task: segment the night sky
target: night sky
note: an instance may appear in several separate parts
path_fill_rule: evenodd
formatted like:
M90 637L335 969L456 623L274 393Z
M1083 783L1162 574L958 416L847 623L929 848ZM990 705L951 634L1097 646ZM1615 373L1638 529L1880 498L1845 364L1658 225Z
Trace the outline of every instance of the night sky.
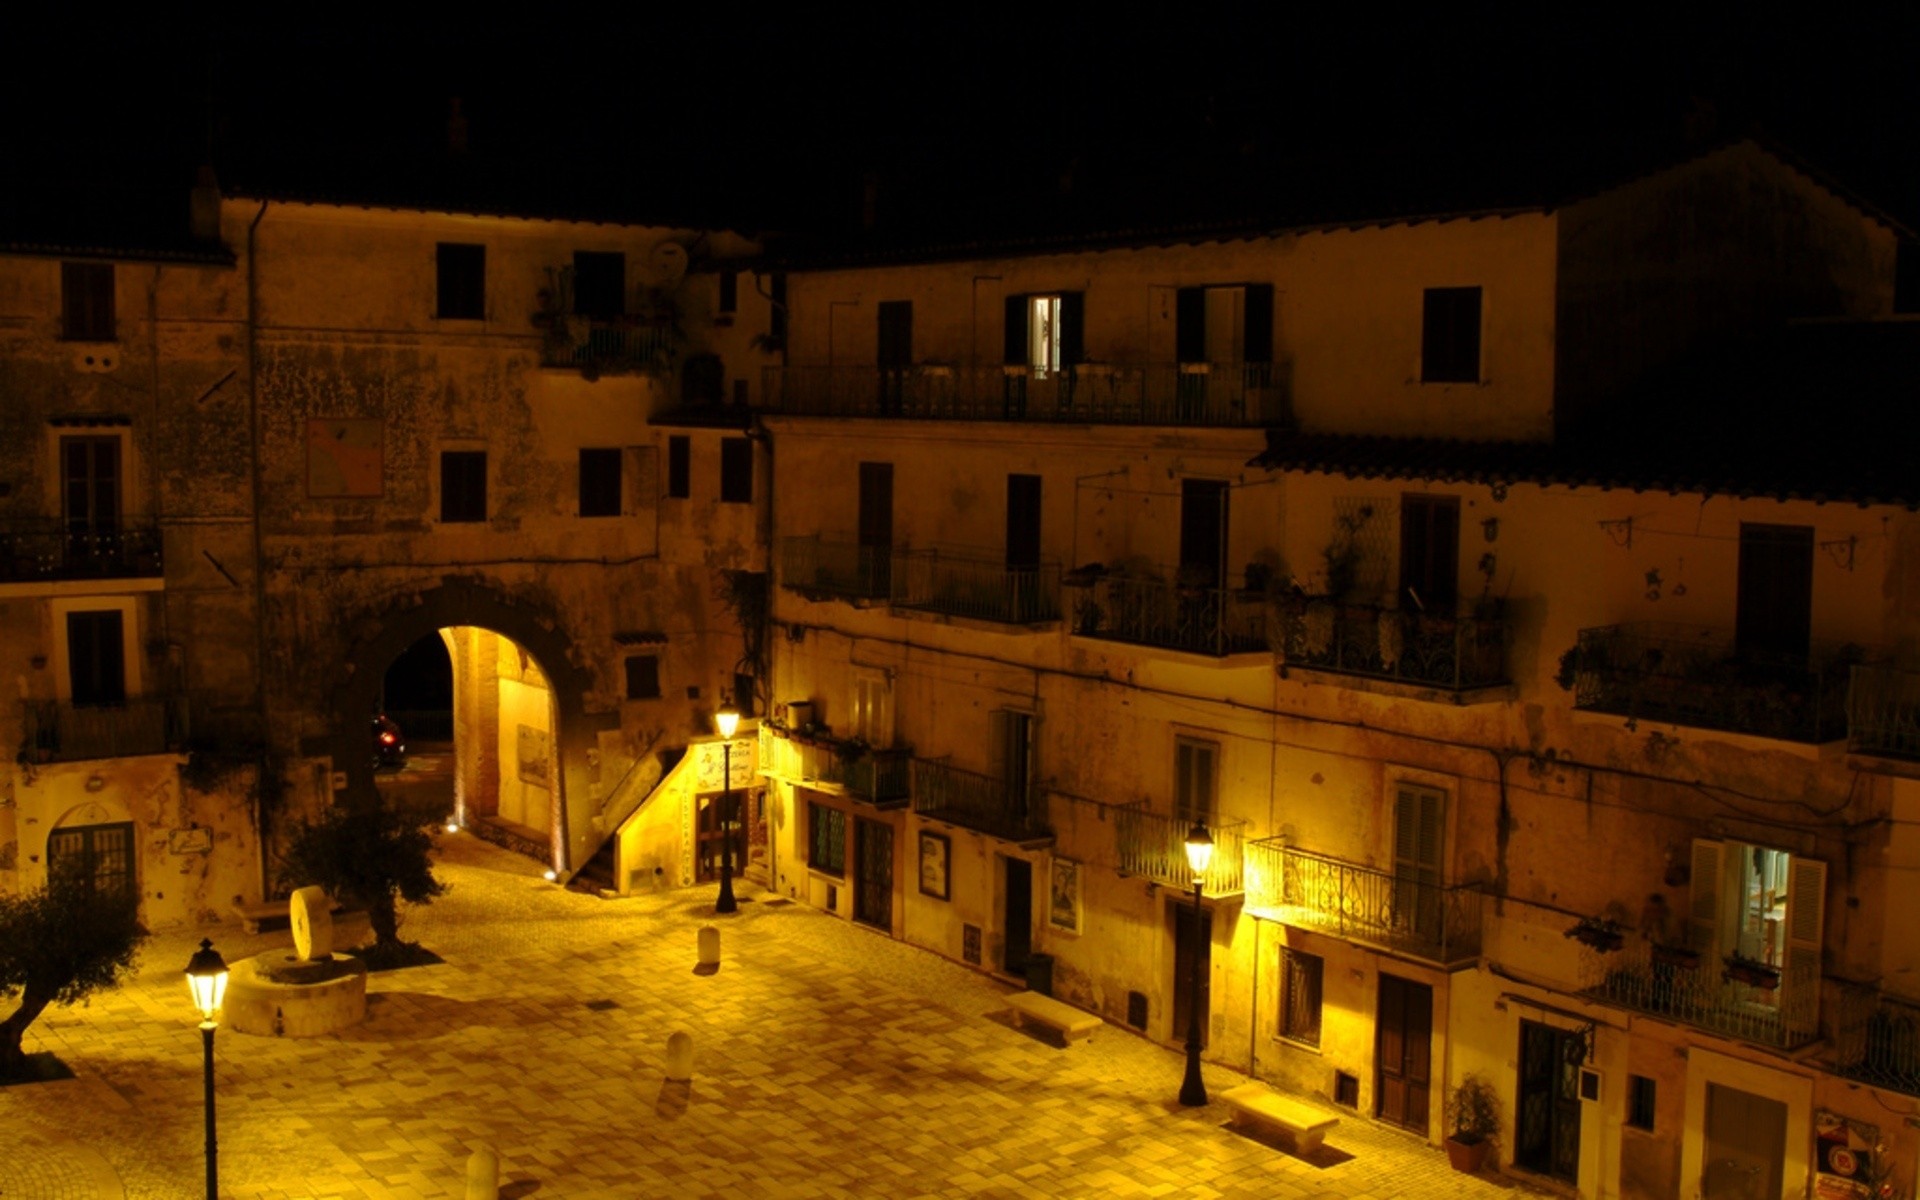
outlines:
M1426 16L1328 15L1264 5L1257 21L1177 6L1148 25L1121 20L1111 4L994 20L813 6L771 16L710 4L707 15L588 17L530 8L495 26L447 33L369 24L300 33L173 24L32 30L14 39L15 59L48 68L7 73L0 135L14 220L36 208L74 213L73 191L172 209L208 149L228 189L775 229L822 230L857 223L870 180L884 227L944 233L1045 223L1093 226L1240 215L1312 199L1354 217L1370 206L1440 207L1562 194L1712 140L1759 129L1911 223L1920 215L1920 64L1915 18L1808 17L1812 6L1750 5L1724 23L1704 16L1643 21L1531 11L1517 23L1434 5ZM469 152L447 153L447 116L456 95L468 120ZM53 65L87 63L86 83Z

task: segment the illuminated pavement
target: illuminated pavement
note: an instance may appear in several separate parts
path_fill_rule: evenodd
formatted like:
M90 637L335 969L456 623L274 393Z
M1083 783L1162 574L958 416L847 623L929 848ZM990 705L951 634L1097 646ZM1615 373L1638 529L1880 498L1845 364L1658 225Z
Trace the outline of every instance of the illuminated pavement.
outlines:
M536 864L462 836L447 839L441 866L453 893L412 915L402 934L442 954L446 964L374 976L367 1023L331 1039L281 1040L221 1032L218 1069L222 1194L235 1200L462 1197L464 1161L479 1143L497 1147L508 1200L912 1196L1447 1197L1516 1196L1513 1184L1452 1174L1441 1152L1348 1114L1315 1164L1224 1129L1225 1108L1179 1108L1180 1055L1112 1026L1065 1050L1011 1028L996 980L801 906L752 900L724 923L725 963L717 975L694 974L695 930L710 919L711 889L609 903L566 892L540 880ZM0 1200L177 1200L202 1194L200 1051L181 972L199 934L171 933L151 940L136 983L85 1008L52 1010L28 1032L28 1051L55 1051L77 1074L70 1081L0 1089ZM664 1040L682 1027L697 1039L692 1087L663 1083ZM226 926L212 933L229 960L288 943L286 934L250 937ZM1242 1077L1210 1066L1206 1080L1216 1095Z

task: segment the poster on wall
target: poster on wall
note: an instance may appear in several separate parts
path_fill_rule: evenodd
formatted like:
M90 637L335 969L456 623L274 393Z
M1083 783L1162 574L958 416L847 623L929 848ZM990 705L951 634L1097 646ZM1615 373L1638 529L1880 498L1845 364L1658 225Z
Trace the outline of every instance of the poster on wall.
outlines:
M696 790L703 793L745 789L753 786L757 770L756 763L757 737L743 736L732 739L730 752L727 743L719 740L698 744ZM723 782L723 772L727 770L730 753L731 782Z
M1054 856L1051 860L1048 912L1048 923L1054 930L1078 935L1081 931L1082 906L1080 863Z
M1882 1178L1886 1171L1877 1127L1849 1120L1832 1111L1818 1110L1815 1115L1816 1150L1814 1196L1822 1200L1860 1200L1892 1193L1889 1180Z
M307 422L307 481L309 498L380 497L383 493L383 420L379 418L314 418Z

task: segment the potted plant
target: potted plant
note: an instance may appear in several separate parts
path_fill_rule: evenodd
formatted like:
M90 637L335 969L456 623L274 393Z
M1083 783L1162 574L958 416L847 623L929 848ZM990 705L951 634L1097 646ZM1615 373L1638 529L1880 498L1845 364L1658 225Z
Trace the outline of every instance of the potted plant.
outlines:
M1651 945L1651 955L1654 962L1666 966L1692 970L1698 968L1701 957L1698 951L1683 946L1669 945L1656 942Z
M1778 987L1780 975L1779 969L1763 962L1745 957L1736 952L1724 958L1723 979L1768 990Z
M1477 1073L1467 1073L1448 1096L1445 1105L1445 1118L1450 1131L1445 1143L1450 1162L1456 1171L1473 1174L1483 1167L1500 1125L1498 1097L1491 1083Z
M1602 953L1620 950L1624 942L1624 934L1619 924L1612 919L1596 917L1584 917L1575 926L1565 931L1564 935L1579 941Z

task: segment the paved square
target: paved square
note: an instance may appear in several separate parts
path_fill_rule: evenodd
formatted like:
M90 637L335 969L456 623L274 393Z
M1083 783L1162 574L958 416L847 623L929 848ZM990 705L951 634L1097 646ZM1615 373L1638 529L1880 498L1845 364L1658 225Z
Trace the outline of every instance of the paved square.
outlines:
M442 954L446 964L373 976L367 1022L337 1037L293 1041L221 1032L217 1041L222 1195L239 1200L463 1197L466 1156L484 1142L501 1154L503 1197L522 1199L995 1196L1471 1198L1514 1193L1511 1183L1454 1175L1439 1151L1347 1113L1318 1166L1226 1129L1224 1105L1189 1111L1176 1104L1181 1056L1112 1025L1066 1050L1013 1028L998 981L824 914L753 895L732 918L711 917L712 889L605 903L543 881L535 864L462 835L444 839L440 867L453 892L410 915L402 934ZM72 1081L0 1089L0 1195L5 1200L177 1200L202 1194L200 1049L181 971L201 931L152 938L135 983L84 1008L51 1010L28 1032L28 1050L54 1050L77 1074ZM665 1040L682 1028L697 1042L692 1085L664 1083ZM227 927L211 932L228 961L290 942ZM723 967L696 975L696 930L712 920L723 928ZM1243 1077L1209 1066L1207 1084L1216 1095Z

